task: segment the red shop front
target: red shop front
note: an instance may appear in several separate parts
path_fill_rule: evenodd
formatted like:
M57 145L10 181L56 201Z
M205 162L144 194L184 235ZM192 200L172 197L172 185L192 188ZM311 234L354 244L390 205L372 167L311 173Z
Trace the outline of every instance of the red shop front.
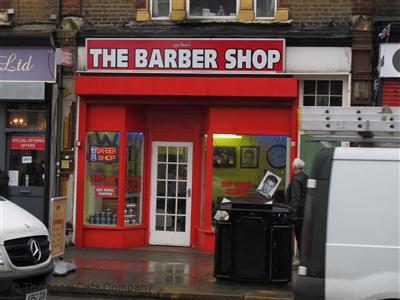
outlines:
M253 40L249 49L279 49L279 59L265 51L265 56L260 51L253 67L250 53L242 59L242 69L222 69L233 61L233 49L243 49L248 40L121 40L100 40L87 41L87 72L80 74L75 81L76 94L80 96L78 123L78 150L76 224L76 247L126 248L151 244L196 247L203 251L213 251L214 243L213 217L217 206L224 197L233 200L238 197L266 197L256 190L268 171L280 178L273 197L281 197L290 173L289 163L297 152L297 80L293 78L265 76L272 72L277 73L283 72L284 40ZM168 49L168 44L179 49L217 49L213 52L198 54L191 53L191 70L182 70L178 56L159 49ZM260 69L264 57L275 62ZM150 53L156 47L161 55ZM147 49L145 57L145 51L135 52L136 48ZM199 69L192 69L200 61ZM166 66L167 55L170 62ZM134 73L154 73L139 75Z

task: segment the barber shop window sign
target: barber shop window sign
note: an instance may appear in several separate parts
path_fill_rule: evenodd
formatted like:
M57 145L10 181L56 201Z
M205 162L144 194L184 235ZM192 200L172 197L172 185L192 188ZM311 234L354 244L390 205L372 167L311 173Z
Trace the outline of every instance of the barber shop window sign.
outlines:
M90 161L93 162L114 162L118 161L118 152L117 147L113 146L105 146L91 145L90 148Z
M55 82L56 74L55 50L48 48L38 48L0 48L0 81L18 81L41 82Z

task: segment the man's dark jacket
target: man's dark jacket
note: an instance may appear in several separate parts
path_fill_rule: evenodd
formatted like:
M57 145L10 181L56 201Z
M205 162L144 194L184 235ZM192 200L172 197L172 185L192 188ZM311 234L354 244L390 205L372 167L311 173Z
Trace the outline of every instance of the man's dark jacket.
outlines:
M307 189L307 183L308 175L302 172L294 175L286 191L285 199L287 204L293 209L292 215L293 219L303 219L304 215L304 209L306 197Z

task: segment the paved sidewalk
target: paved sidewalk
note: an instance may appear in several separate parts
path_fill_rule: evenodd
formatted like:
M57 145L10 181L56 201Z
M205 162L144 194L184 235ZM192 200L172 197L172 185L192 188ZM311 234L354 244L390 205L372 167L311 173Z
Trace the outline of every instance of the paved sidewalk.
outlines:
M217 281L213 276L213 255L200 252L194 249L172 247L148 246L148 247L129 249L90 249L66 248L65 261L71 262L77 265L77 270L65 276L54 276L48 293L54 294L61 293L106 296L118 296L167 299L235 299L258 300L264 299L283 300L293 299L292 290L292 283L287 285L270 285Z

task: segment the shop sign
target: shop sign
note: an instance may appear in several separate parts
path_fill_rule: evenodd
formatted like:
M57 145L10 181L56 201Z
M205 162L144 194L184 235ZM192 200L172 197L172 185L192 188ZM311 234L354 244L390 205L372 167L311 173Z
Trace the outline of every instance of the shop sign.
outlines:
M380 73L380 77L399 78L400 76L400 43L393 43L389 44L385 43L380 45L380 56L378 66L378 70Z
M96 185L95 188L95 197L98 198L116 198L116 188L115 186L103 185Z
M46 138L43 136L12 136L11 139L11 143L10 148L13 150L45 150L45 146Z
M50 216L51 218L50 222L51 230L50 228L51 234L51 255L54 259L54 257L63 255L65 250L65 225L66 219L67 201L67 197L59 197L51 199L51 208L50 206L51 212Z
M280 73L285 71L285 39L279 39L87 39L86 43L87 55L87 70L98 72L141 73L225 73L246 74L250 73L259 74Z
M48 48L38 48L0 48L0 81L19 81L42 82L55 82L56 67L55 60L55 51Z
M90 161L93 162L115 162L118 160L117 151L117 147L111 146L103 146L91 145L90 148Z

